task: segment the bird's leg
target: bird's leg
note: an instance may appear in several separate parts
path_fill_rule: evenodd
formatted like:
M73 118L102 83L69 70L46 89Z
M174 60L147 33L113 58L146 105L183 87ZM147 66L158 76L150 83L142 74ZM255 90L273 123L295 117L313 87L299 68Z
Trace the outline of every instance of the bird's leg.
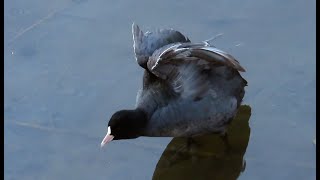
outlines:
M200 144L195 141L192 137L188 137L186 141L186 144L182 145L181 147L177 149L177 152L189 152L192 147L192 146L196 145L194 146L199 146Z
M188 136L187 143L187 147L191 147L193 145L199 147L200 146L200 142L199 144L198 142L193 139L195 138L189 137Z
M227 152L229 152L230 148L231 148L228 137L228 133L225 131L223 131L220 135L221 138L225 146L226 153Z
M172 158L172 160L176 159L183 154L187 153L188 154L190 150L191 145L193 140L191 138L187 138L187 142L183 144L183 145L176 149L175 153L174 154L171 158Z
M197 146L200 144L196 142L192 137L188 137L187 139L186 137L186 142L181 145L181 146L176 149L174 154L172 155L170 159L170 163L176 161L176 159L184 158L185 159L189 159L190 157L193 158L192 153L192 146L196 145Z
M191 137L188 137L187 140L187 148L189 149L194 142L195 144L195 140Z

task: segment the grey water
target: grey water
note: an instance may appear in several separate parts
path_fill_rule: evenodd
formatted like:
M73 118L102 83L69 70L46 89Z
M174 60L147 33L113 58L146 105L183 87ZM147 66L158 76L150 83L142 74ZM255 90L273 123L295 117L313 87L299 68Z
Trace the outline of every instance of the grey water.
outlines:
M141 180L156 179L280 179L316 179L316 148L315 144L316 128L316 39L316 1L291 0L233 1L170 1L166 0L156 1L56 0L32 0L26 1L4 0L4 179L9 180L22 179L26 180L87 179L137 179ZM132 46L131 25L134 21L145 31L160 28L173 28L188 36L191 41L202 41L221 33L224 34L213 42L215 46L233 55L247 71L241 74L248 82L244 99L242 109L231 127L231 151L225 151L225 147L216 136L208 136L198 139L199 146L195 145L189 152L182 151L184 140L177 138L153 138L143 137L132 140L113 141L101 150L100 143L106 132L108 119L115 110L134 108L136 94L142 83L142 70L135 61Z

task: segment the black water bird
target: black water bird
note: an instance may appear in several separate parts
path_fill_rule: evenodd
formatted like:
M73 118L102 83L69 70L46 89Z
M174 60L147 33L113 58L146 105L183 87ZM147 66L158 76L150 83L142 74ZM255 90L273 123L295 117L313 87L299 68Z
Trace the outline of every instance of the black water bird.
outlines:
M142 88L138 91L135 110L121 110L113 114L108 124L108 130L107 134L101 143L101 147L112 140L127 139L132 139L140 136L163 137L194 137L200 135L214 133L225 133L227 124L231 121L237 112L245 93L244 88L248 82L240 75L239 71L246 71L233 56L213 46L207 41L196 43L191 42L188 38L178 31L171 29L162 29L152 32L143 33L137 25L133 23L132 28L135 58L138 64L144 69L143 82Z

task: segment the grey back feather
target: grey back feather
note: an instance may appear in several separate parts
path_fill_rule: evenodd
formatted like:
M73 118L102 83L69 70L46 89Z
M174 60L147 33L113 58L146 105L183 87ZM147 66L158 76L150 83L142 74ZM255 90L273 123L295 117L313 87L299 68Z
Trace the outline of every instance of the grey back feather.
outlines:
M154 32L149 32L143 33L143 32L139 27L139 26L134 23L132 25L132 32L134 45L133 45L135 56L137 61L140 66L146 69L147 68L147 64L148 58L152 55L155 50L160 48L168 44L174 43L177 42L191 42L188 38L178 31L171 29L161 29Z
M160 78L168 81L172 85L172 89L177 93L179 93L182 98L189 98L193 99L202 98L206 94L210 87L209 78L203 71L204 70L212 69L213 67L226 66L239 71L245 71L235 58L223 51L211 46L207 43L203 42L204 43L173 43L162 47L156 50L148 60L147 65L150 72Z
M239 71L245 72L245 70L234 57L227 53L219 49L210 46L206 43L172 43L156 50L148 60L147 64L150 71L159 77L166 78L167 75L160 71L164 69L160 66L170 64L174 65L179 62L182 63L189 63L192 61L202 64L210 64L212 65L217 64L229 66Z

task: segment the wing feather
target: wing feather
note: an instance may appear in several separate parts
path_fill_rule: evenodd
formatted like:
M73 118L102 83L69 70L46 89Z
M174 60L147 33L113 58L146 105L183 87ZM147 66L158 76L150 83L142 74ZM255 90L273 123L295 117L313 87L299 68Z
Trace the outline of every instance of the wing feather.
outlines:
M166 80L170 82L174 91L181 94L182 97L200 98L206 93L209 88L209 82L208 78L205 73L201 73L206 69L208 69L213 66L228 66L236 70L244 72L245 70L234 57L227 53L221 50L211 46L207 43L173 43L162 47L156 50L149 58L147 64L148 69L159 78Z

